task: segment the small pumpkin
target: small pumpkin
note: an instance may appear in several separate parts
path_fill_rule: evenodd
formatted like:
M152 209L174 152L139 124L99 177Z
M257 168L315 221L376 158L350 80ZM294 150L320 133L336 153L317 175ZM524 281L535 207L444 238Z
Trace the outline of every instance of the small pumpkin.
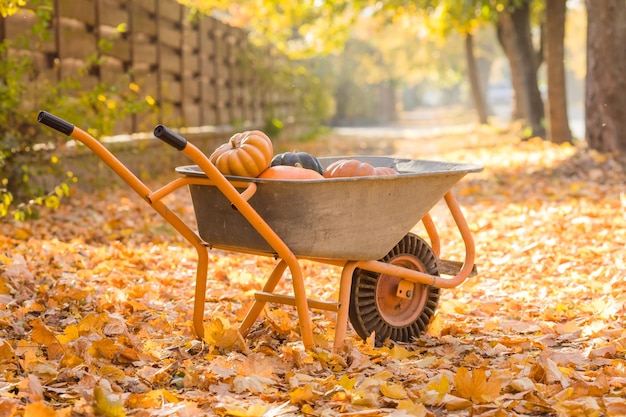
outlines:
M330 164L326 169L323 175L326 178L352 177L358 176L372 176L376 175L375 169L371 164L353 159L341 159Z
M323 174L324 170L318 159L309 153L298 151L286 152L275 155L271 161L270 166L276 166L281 165L294 166L309 169L316 171L320 174Z
M237 133L231 137L227 143L221 145L210 155L209 159L217 168L222 174L227 175L250 177L256 177L269 167L273 154L273 147L270 138L262 132L256 130Z
M258 178L269 179L294 180L318 180L324 178L321 174L314 170L310 169L286 165L276 165L267 169L258 176Z
M398 173L396 170L390 167L375 167L375 174L378 176L397 175Z

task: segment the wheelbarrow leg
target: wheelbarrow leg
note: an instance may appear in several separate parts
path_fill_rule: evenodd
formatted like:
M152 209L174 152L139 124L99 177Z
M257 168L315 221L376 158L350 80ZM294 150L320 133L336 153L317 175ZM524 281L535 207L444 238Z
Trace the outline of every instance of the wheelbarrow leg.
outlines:
M196 275L196 279L193 314L193 325L195 333L198 338L203 339L204 333L204 314L206 291L206 285L208 269L208 252L205 247L202 251L197 247L198 261Z
M254 303L247 313L239 328L240 333L245 337L263 309L266 304L266 301L256 299ZM273 291L280 280L287 266L286 262L284 260L280 260L263 287L263 292L273 292Z
M333 352L337 353L341 352L347 331L347 327L349 316L349 306L351 294L352 278L354 272L356 268L357 263L352 261L346 263L342 270L340 282L339 297L339 309L337 313L335 328L335 335L333 347Z
M266 282L263 288L263 293L272 293L287 267L289 267L292 277L292 283L296 308L298 316L302 340L305 348L310 349L314 346L308 302L306 296L305 288L301 269L295 256L291 261L292 265L282 258ZM245 337L265 305L267 301L256 299L239 328L240 333Z
M291 261L291 266L287 261L292 277L292 283L300 327L302 341L305 349L309 350L314 347L314 342L313 338L309 307L303 277L302 270L297 259L294 256Z

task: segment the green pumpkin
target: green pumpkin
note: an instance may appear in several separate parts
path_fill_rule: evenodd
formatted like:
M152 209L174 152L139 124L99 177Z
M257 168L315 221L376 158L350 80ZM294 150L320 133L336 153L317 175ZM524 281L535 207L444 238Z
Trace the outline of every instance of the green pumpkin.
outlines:
M275 155L271 161L270 166L284 165L293 166L314 170L320 174L323 174L324 170L317 158L305 152L286 152Z

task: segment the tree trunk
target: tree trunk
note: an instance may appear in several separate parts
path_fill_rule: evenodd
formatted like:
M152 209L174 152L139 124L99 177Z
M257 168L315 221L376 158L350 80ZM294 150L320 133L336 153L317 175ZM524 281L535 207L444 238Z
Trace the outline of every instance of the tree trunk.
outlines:
M626 103L626 7L624 0L586 0L588 18L587 41L587 67L585 101L586 140L591 148L603 152L621 151L626 153L626 119L625 115Z
M545 17L545 43L547 70L548 96L548 124L547 136L550 141L556 143L572 142L572 136L568 121L564 61L564 44L566 9L566 0L550 0L546 2Z
M515 9L499 14L499 28L503 46L511 65L512 79L520 114L527 122L533 136L545 137L545 129L543 125L544 113L544 108L537 80L537 55L534 49L530 27L530 0L523 0Z
M496 26L498 39L508 60L509 64L514 95L512 104L511 119L514 120L524 119L525 115L522 109L527 107L524 102L525 97L522 93L523 87L520 58L515 47L514 33L510 16L504 13L499 15L498 21Z
M483 93L483 89L481 88L476 61L474 56L473 37L470 33L465 36L465 48L471 92L477 113L481 124L488 124L488 119L487 110Z

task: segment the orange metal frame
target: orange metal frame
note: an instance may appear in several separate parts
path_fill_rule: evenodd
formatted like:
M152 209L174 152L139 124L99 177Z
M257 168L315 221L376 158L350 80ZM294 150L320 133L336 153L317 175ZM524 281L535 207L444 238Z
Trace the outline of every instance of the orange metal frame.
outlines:
M197 336L202 339L204 332L204 310L208 265L208 244L172 210L161 201L164 197L181 188L193 184L216 186L273 248L279 261L265 283L262 291L256 294L255 301L240 326L240 331L245 337L268 302L292 305L296 307L302 341L305 348L310 350L314 344L309 308L333 311L337 312L333 349L336 353L341 350L346 335L352 278L355 268L392 275L413 282L441 288L450 288L458 286L470 276L474 263L475 250L471 233L458 204L450 190L445 194L444 199L459 230L466 249L465 260L459 273L451 278L444 278L374 260L360 261L321 259L311 259L314 261L342 267L338 301L323 301L307 299L303 274L298 258L247 201L256 192L256 184L251 182L233 181L226 179L200 150L189 142L180 150L201 168L208 178L183 177L176 179L153 192L95 138L75 126L69 136L83 143L100 158L187 240L196 249L198 256L193 316L193 327ZM429 214L421 219L429 236L434 253L439 257L440 248L439 235ZM293 290L293 296L275 294L274 290L288 267L291 274ZM251 251L249 253L267 256L267 254ZM240 193L236 188L246 188Z

